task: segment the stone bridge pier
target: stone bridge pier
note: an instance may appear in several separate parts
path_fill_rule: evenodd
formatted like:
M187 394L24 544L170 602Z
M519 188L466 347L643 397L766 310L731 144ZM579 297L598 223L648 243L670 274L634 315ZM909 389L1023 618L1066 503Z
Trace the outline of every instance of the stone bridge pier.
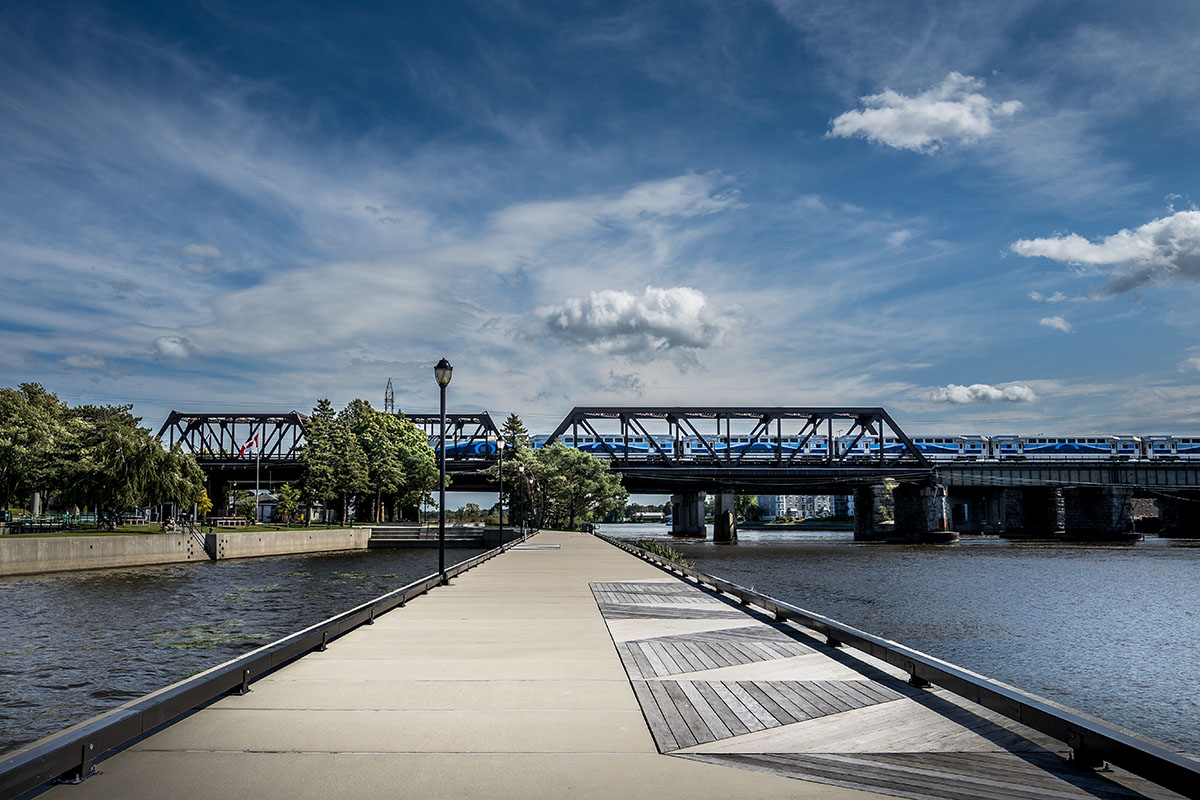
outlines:
M1067 538L1094 541L1125 537L1133 532L1133 518L1132 511L1133 489L1122 487L1070 487L1063 490L1064 513L1064 527Z
M935 542L952 540L958 535L950 529L949 518L950 510L945 486L933 484L898 484L893 491L895 514L894 530L889 539L902 542Z
M1177 538L1200 538L1200 492L1172 491L1169 496L1159 495L1155 499L1159 509L1159 514L1162 526L1159 536Z
M714 531L713 538L714 542L737 542L737 533L735 499L735 494L727 492L722 492L715 495L714 522Z
M671 497L672 511L672 536L706 538L705 515L705 491L687 492L676 494Z
M893 503L892 493L882 484L855 487L854 493L854 537L856 541L883 541L888 535L887 527L883 523L892 517Z

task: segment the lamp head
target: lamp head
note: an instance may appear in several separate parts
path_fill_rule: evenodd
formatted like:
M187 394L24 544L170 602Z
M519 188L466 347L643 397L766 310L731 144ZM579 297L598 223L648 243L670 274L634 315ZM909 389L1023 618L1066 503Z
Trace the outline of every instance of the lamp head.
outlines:
M496 445L499 450L503 450L506 446L506 440L501 436L497 438Z
M444 356L437 364L434 369L436 382L441 387L447 386L451 380L453 370L452 366Z

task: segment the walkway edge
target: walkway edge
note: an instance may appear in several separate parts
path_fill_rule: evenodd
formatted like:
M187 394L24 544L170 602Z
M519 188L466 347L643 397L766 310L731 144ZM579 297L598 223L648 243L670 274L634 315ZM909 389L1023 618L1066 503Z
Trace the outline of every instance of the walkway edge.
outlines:
M596 533L592 535L678 576L760 608L775 616L776 620L794 622L825 635L831 645L848 645L910 673L914 686L933 684L1067 744L1073 753L1072 759L1082 768L1098 767L1107 761L1186 797L1200 798L1200 761L1169 749L1166 745L1111 726L1099 719L1007 685L890 640L879 637L739 585L668 560L626 542Z
M300 658L360 626L374 623L375 618L441 585L441 574L434 573L253 651L140 698L4 756L0 761L0 800L9 800L52 780L81 781L93 774L95 761L109 751L114 750L196 708L229 693L246 693L254 680ZM446 568L447 579L457 576L527 540L526 536Z

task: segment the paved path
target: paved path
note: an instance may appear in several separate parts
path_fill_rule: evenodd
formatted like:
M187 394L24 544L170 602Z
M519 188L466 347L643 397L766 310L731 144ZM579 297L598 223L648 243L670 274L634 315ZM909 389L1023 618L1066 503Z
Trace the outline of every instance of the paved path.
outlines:
M878 664L830 649L802 632L748 613L588 535L544 533L460 577L256 683L249 695L225 698L100 764L101 773L79 786L57 786L43 797L74 800L97 798L365 798L426 797L740 800L744 798L1007 797L972 762L916 763L961 752L1000 763L1004 775L1030 783L1027 763L1054 756L1051 748L981 717L978 709L908 688ZM1036 767L1035 797L1138 796L1101 777L1101 793Z

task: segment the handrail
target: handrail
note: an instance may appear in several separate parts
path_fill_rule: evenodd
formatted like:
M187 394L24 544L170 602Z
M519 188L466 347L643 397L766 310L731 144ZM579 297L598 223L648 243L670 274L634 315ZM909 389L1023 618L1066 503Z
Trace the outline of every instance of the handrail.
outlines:
M56 778L76 782L93 773L93 762L105 752L121 746L180 715L230 693L247 693L250 682L314 650L323 650L329 642L365 624L373 624L376 617L440 585L442 577L435 573L224 663L128 703L33 744L0 757L0 800L8 800ZM453 578L524 541L525 536L446 568L447 579Z
M936 685L1067 744L1072 749L1072 761L1083 767L1098 767L1107 761L1188 798L1200 798L1200 761L1169 749L1166 745L1120 730L1098 719L983 676L901 644L868 633L731 582L676 563L632 545L601 534L593 535L668 571L676 573L773 614L778 621L793 621L826 636L831 646L848 645L908 672L913 686Z

